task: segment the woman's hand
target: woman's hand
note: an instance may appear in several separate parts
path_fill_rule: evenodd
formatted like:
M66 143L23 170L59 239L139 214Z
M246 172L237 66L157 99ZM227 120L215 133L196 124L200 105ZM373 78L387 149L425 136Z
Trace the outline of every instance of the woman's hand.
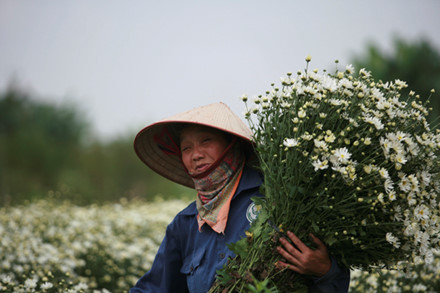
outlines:
M320 277L326 274L331 269L331 261L329 257L327 249L324 243L312 234L310 234L312 241L316 244L317 248L313 250L308 247L292 232L288 231L287 235L295 246L294 246L284 238L280 238L280 241L283 246L277 247L278 252L286 259L288 263L280 261L276 264L278 268L286 268L301 274Z

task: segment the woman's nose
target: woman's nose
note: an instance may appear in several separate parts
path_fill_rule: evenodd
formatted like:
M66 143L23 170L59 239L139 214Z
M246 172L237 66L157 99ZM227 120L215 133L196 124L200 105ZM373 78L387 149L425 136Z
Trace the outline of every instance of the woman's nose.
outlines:
M192 159L195 161L200 159L203 158L203 154L199 147L194 147L193 153L192 155Z

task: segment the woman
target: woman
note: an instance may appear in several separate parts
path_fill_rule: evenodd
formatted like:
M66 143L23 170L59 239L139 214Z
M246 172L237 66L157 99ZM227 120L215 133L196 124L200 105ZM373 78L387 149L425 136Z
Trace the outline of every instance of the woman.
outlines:
M215 280L216 271L224 265L229 257L234 256L226 244L235 242L245 236L245 232L256 217L255 208L251 198L257 196L263 196L259 192L262 179L259 173L251 167L252 156L251 131L224 103L216 103L191 110L160 121L148 126L139 132L134 143L135 151L142 161L159 174L173 181L197 190L197 199L177 215L167 228L165 237L158 251L151 269L141 278L130 292L173 292L207 292ZM281 244L277 251L288 261L277 263L280 268L284 267L309 276L311 280L310 292L348 292L349 270L340 267L329 256L325 246L318 238L313 238L318 248L313 250L304 245L294 234L289 232L288 236L298 248L297 249L284 239L280 240Z

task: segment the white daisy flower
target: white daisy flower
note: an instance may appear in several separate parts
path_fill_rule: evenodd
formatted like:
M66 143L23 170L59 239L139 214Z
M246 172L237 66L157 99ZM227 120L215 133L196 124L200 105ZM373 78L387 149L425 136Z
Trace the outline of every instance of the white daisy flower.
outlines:
M412 174L408 176L408 179L410 182L411 183L410 188L412 192L419 192L420 188L419 190L419 182L417 178L414 174Z
M327 169L328 167L328 160L326 160L322 161L318 159L318 160L313 161L312 164L313 166L315 171Z
M380 168L379 171L380 176L385 179L388 179L389 178L389 174L387 169L383 168Z
M383 100L384 98L384 94L377 88L375 87L371 89L371 96L377 100Z
M351 155L346 147L342 148L340 148L336 149L334 155L338 160L341 163L346 164L350 158L351 156Z
M418 220L425 219L429 219L430 214L430 210L426 206L422 204L415 207L414 212L414 217Z
M41 289L45 290L49 289L53 287L53 284L50 282L44 282L41 286L40 285Z
M405 176L404 175L401 179L400 183L398 185L401 191L406 192L410 191L411 187L411 183L409 179Z
M384 183L384 186L385 190L389 196L391 201L391 198L390 193L393 192L394 187L393 186L393 181L389 178L387 178ZM395 197L395 192L394 194L394 198L393 200L397 199Z
M297 140L293 138L285 138L283 142L283 145L290 148L293 147L297 146L298 144L298 140Z
M396 79L394 83L395 83L399 90L400 90L407 87L408 86L406 82L404 81L402 81L398 79Z
M411 194L408 194L407 200L409 205L412 206L416 205L417 203L416 197L415 197L414 193L409 193Z
M425 170L420 172L418 177L422 180L420 181L425 185L423 186L428 186L430 184L431 180L432 174L431 174Z
M359 74L364 77L369 78L371 76L371 72L368 72L365 68L361 68L363 69L360 69Z
M27 279L25 282L24 286L28 289L35 289L37 285L37 281L39 280L36 279Z
M343 102L341 101L343 100L332 98L330 99L329 100L330 105L334 106L338 106L342 105Z
M308 141L312 140L313 138L313 136L308 133L306 133L302 135L301 138L302 139Z
M352 64L348 64L347 66L346 64L345 71L349 74L353 74L355 68L354 67Z
M400 247L400 243L399 239L390 232L389 232L387 233L386 234L386 239L388 243L392 244L395 248L399 248Z
M405 156L404 152L401 151L396 154L394 158L394 162L398 163L402 165L404 165L407 161L407 160Z
M349 79L345 78L344 78L340 80L339 83L340 86L347 89L353 89L353 84Z
M377 117L371 117L371 116L367 114L363 114L364 118L363 116L364 121L370 124L374 125L377 130L380 130L384 128L384 126L380 119Z
M314 139L314 144L316 148L324 150L328 150L328 146L327 145L324 141L316 139Z
M335 141L336 137L331 131L328 131L324 139L325 141L325 142L329 143L333 143Z
M322 87L330 92L335 92L337 89L338 88L337 83L335 79L327 75L326 75L322 77L321 81Z

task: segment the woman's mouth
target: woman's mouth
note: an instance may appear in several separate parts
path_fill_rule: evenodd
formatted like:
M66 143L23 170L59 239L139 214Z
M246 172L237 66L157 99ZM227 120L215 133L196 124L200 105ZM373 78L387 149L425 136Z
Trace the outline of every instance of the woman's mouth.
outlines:
M210 166L212 164L204 163L206 164L201 164L195 167L195 172L196 174L200 174L207 170Z

